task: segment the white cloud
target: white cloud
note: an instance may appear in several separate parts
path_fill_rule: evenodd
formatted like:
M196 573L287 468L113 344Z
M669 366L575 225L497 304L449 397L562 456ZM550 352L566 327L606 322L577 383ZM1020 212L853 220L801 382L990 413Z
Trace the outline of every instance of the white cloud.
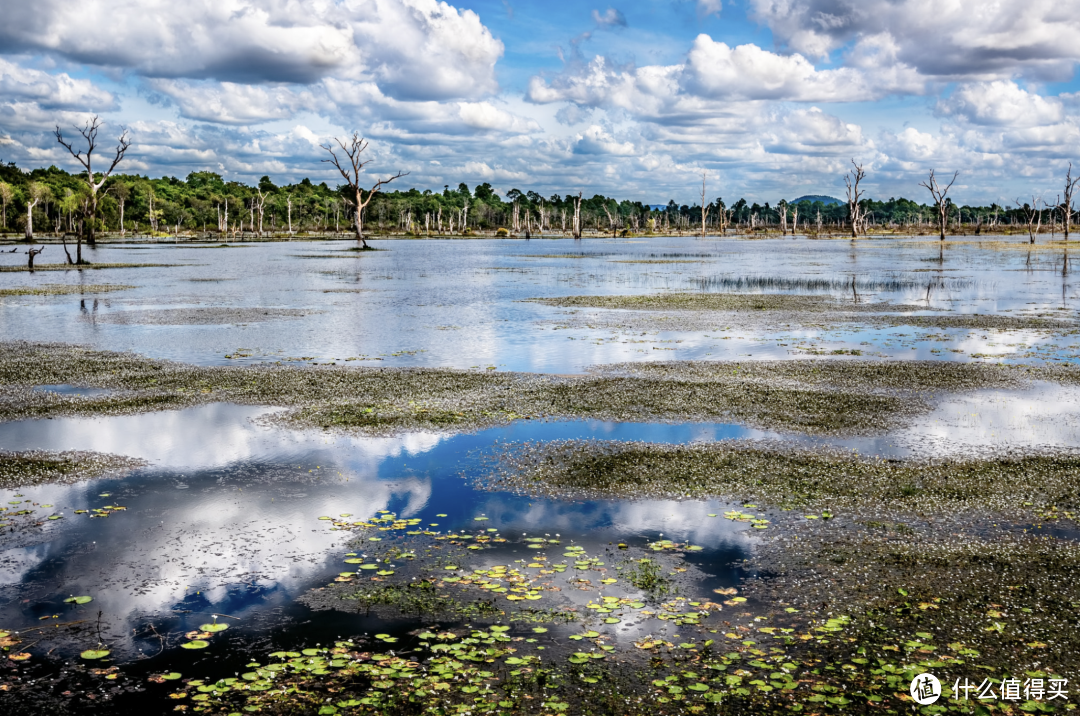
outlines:
M722 0L697 0L697 15L700 20L711 15L719 15L722 10Z
M459 10L439 0L345 0L341 2L285 0L194 0L179 3L166 0L85 0L76 11L67 0L44 0L31 4L0 0L0 12L6 20L0 27L0 46L8 52L44 52L89 65L130 70L146 77L204 79L249 83L274 82L313 83L326 76L373 77L390 96L432 99L475 97L497 90L494 67L504 48L471 10Z
M946 3L933 0L751 0L751 17L768 26L779 44L819 59L853 41L885 34L895 43L897 58L923 74L952 79L981 79L1010 78L1019 75L1048 78L1067 79L1080 55L1080 46L1074 40L1080 30L1080 5L1074 0L950 0Z
M0 58L0 97L7 101L17 100L32 101L39 107L47 109L65 109L81 111L106 111L116 108L116 99L113 94L84 79L74 79L64 72L52 74L41 70L27 68Z
M573 64L549 81L539 77L532 78L528 91L528 98L539 103L570 101L589 106L614 106L637 112L656 110L658 105L693 97L714 100L783 100L807 102L845 102L874 100L898 92L922 92L922 83L911 68L892 65L887 70L846 68L820 71L802 55L783 55L765 50L752 43L731 47L702 33L695 40L683 63L678 65L634 67L618 65L599 55L586 64Z
M598 125L592 125L582 134L577 135L573 151L577 154L613 155L630 156L636 153L632 142L619 142L613 139L611 135Z
M973 124L1002 127L1033 127L1060 123L1065 117L1063 102L1056 98L1046 98L1021 88L1012 81L997 81L965 84L959 87L949 97L939 100L937 107L940 114L954 117Z
M602 14L597 10L592 10L592 17L595 23L602 28L607 27L627 27L627 22L622 12L614 8L609 8Z
M312 106L314 99L311 92L296 90L289 86L239 84L230 82L189 81L165 79L152 79L147 81L148 87L170 98L176 105L182 117L196 120L227 124L245 125L290 117L303 108Z

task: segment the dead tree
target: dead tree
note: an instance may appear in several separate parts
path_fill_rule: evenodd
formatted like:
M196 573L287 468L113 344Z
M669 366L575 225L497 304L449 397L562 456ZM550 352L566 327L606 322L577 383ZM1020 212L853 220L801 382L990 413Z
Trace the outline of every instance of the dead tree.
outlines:
M572 228L573 238L576 239L581 239L582 235L581 218L580 210L582 193L580 191L577 197L570 197L574 203L574 211Z
M320 146L330 154L331 158L323 161L334 165L346 181L350 189L355 195L355 227L356 237L363 249L368 249L363 233L363 211L383 186L409 173L400 171L395 175L388 178L378 180L366 194L360 186L362 169L373 160L363 160L362 155L369 143L354 132L347 143L338 138L334 138L344 156L339 158L334 147L330 143Z
M1071 226L1072 207L1073 193L1076 185L1080 180L1080 176L1074 179L1071 175L1072 165L1070 161L1066 176L1064 198L1061 208L1063 214L1064 230L1064 239L1068 242Z
M254 203L258 213L258 237L263 238L263 228L264 220L265 202L269 194L264 192L260 189L256 188L258 199Z
M1017 206L1023 211L1029 236L1029 244L1034 244L1041 227L1041 223L1042 211L1039 207L1039 203L1043 201L1041 198L1033 196L1031 204L1023 203L1018 199L1016 201Z
M12 202L14 195L11 185L4 182L0 182L0 205L2 205L2 219L0 219L0 229L7 229L6 208Z
M34 272L34 261L37 255L43 252L45 247L40 247L42 248L34 249L32 248L27 251L28 257L28 269L30 272Z
M27 218L25 232L25 237L28 241L33 239L33 209L45 197L47 189L42 185L35 182L30 185L29 190L29 195L27 199Z
M796 234L798 219L798 207L797 205L792 208L792 228L791 235L794 237Z
M125 183L118 181L111 186L109 190L117 200L119 208L119 214L120 233L122 237L125 234L124 219L124 214L126 202L130 196L130 187Z
M846 186L852 240L858 237L861 220L861 209L859 203L865 191L860 189L860 183L866 176L862 164L857 164L853 158L851 161L854 168L844 177Z
M85 153L81 150L77 151L73 148L73 143L65 141L59 125L55 127L56 138L84 168L86 172L86 184L90 192L90 197L87 207L87 213L83 231L86 235L87 242L91 245L95 244L96 215L98 204L98 193L116 167L121 162L130 146L126 128L119 138L114 157L99 181L92 167L92 156L97 146L97 139L101 124L99 117L95 115L82 129L75 128L83 137L87 145ZM80 234L77 245L77 263L83 263L81 256L82 235Z
M702 175L701 202L701 238L705 238L706 232L706 222L707 216L711 207L706 205L706 184L707 172L703 170Z
M935 170L930 169L928 180L919 184L929 190L933 197L938 215L939 223L940 241L944 241L950 209L950 203L946 201L948 192L958 177L959 171L954 172L954 176L947 185L942 188L936 179L935 174Z

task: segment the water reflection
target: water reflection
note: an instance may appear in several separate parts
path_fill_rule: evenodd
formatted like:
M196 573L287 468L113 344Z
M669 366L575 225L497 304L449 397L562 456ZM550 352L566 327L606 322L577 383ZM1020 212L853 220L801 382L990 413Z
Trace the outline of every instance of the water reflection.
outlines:
M573 438L658 439L681 442L767 434L729 425L661 425L584 422L519 424L475 434L450 437L428 434L383 438L333 436L317 431L283 431L257 422L267 409L221 404L147 415L29 421L0 425L0 449L81 449L113 452L145 459L152 465L120 479L104 479L71 486L55 485L0 492L0 499L27 499L64 519L0 536L0 623L13 629L65 610L62 600L73 593L94 596L94 609L103 611L122 654L147 645L129 636L149 622L198 623L212 613L223 613L279 629L285 628L276 611L313 586L323 584L339 571L349 533L333 531L319 517L349 513L353 520L367 519L383 509L419 519L438 531L475 529L474 517L483 513L490 519L483 523L507 534L551 532L600 552L612 542L666 537L702 545L701 560L732 580L727 566L753 544L745 526L711 516L731 507L714 501L553 501L503 493L477 492L465 477L478 466L476 455L501 440ZM74 510L122 505L128 509L95 519ZM313 618L340 624L340 616L325 614Z
M599 362L710 358L773 358L791 355L789 330L767 327L748 342L705 340L697 330L650 329L640 343L612 340L612 331L600 325L553 332L549 327L567 316L566 310L525 302L521 299L572 294L620 294L668 291L807 292L847 298L852 276L861 301L890 300L932 314L998 313L1008 316L1068 317L1080 304L1072 278L1054 271L1051 258L1036 251L1029 265L1024 251L958 243L948 246L941 265L927 263L923 244L898 240L861 242L854 250L843 242L755 241L662 237L637 242L594 240L575 246L563 241L544 241L541 248L514 241L385 241L382 251L360 255L343 250L347 242L289 242L222 250L180 245L137 246L103 245L93 252L95 262L142 261L174 266L86 272L48 272L35 276L1 273L4 285L116 283L138 287L97 297L9 297L0 302L0 329L5 337L75 342L206 364L309 358L320 362L353 359L352 365L494 366L506 369L559 373L576 372ZM878 355L912 357L911 346L890 345L873 326L851 325L811 330L810 336ZM195 309L199 325L125 325L112 322L120 311ZM940 330L941 342L969 354L982 348L960 344L987 331ZM250 322L251 309L301 309L308 315ZM1080 347L1070 336L1052 354L1073 359ZM954 359L962 356L919 346L919 357ZM1034 337L1009 333L1012 343L1030 345Z

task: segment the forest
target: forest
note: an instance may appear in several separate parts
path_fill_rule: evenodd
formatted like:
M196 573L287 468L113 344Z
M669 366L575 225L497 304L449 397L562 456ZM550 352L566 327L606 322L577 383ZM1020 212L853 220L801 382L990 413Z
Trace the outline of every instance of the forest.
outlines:
M267 175L254 186L227 180L215 172L192 172L185 178L113 174L104 185L94 214L94 232L160 236L196 233L230 234L242 237L290 234L343 234L351 232L353 206L348 188L309 181L278 185ZM570 233L578 200L582 232L595 234L670 233L696 232L702 229L702 203L662 205L596 195L585 199L578 193L542 195L535 191L513 188L501 195L487 182L474 187L461 183L437 191L413 189L378 192L363 211L364 227L370 234L453 235ZM85 173L74 174L54 166L25 170L10 162L0 162L0 232L51 236L85 233L90 198ZM850 225L850 202L814 196L795 203L782 199L772 204L717 198L705 205L706 231L832 233ZM956 206L946 199L951 229L1026 227L1037 221L1044 231L1054 231L1062 212L1048 205ZM903 198L880 200L860 197L857 204L862 231L936 232L938 207Z

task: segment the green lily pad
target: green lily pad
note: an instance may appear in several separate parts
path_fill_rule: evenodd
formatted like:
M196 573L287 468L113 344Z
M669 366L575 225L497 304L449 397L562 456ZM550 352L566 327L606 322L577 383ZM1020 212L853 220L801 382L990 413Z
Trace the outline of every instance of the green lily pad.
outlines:
M62 519L62 515L56 514L58 515L52 515L47 518L49 520L57 520Z
M167 680L179 680L183 675L179 672L172 672L161 675L161 678Z
M73 596L63 601L66 603L73 603L79 605L86 604L92 601L92 597L88 596Z
M203 649L209 647L209 642L205 640L197 639L180 645L181 647L187 649Z
M223 631L229 628L229 624L219 623L209 623L200 625L199 629L204 632L215 633Z
M83 659L92 660L101 659L109 655L111 652L106 649L92 649L81 652L81 656Z

